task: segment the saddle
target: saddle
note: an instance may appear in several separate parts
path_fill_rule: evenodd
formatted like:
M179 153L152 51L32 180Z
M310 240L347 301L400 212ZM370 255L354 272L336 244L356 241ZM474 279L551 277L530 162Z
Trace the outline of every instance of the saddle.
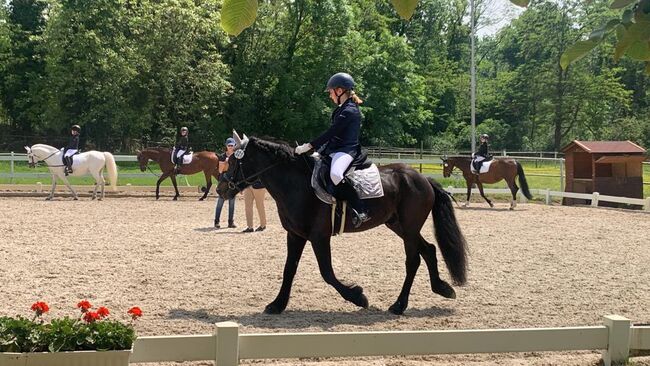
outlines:
M74 160L73 157L81 153L81 152L80 148L77 152L67 158L70 160L71 165L72 165ZM66 165L66 158L63 153L61 157L61 163L64 165ZM65 151L63 148L61 151Z
M185 151L185 152L182 156L182 165L186 165L191 163L193 159L193 150L189 149ZM176 164L176 159L175 157L176 151L174 148L171 158L172 163Z
M367 153L362 150L352 162L344 174L349 183L354 187L360 199L366 199L382 197L384 194L378 169L376 165L367 159ZM317 197L326 204L335 204L336 200L334 197L334 186L329 174L331 163L331 157L314 154L315 162L314 169L312 173L311 185L314 190Z
M492 156L489 156L484 159L480 160L478 160L474 159L470 164L470 168L472 173L475 174L480 174L488 172L491 165L493 161L494 161Z

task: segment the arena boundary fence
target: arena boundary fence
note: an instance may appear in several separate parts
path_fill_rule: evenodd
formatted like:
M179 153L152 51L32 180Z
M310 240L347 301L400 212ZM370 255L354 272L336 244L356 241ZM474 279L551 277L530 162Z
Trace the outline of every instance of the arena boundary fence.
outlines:
M268 359L332 357L403 356L451 354L530 352L592 350L603 350L602 355L605 366L626 362L630 356L641 354L650 349L650 326L633 326L629 319L616 315L603 316L603 326L579 327L507 329L461 330L369 332L276 333L266 334L240 334L239 324L232 322L216 323L213 335L159 336L137 337L129 363L201 361L214 361L216 366L233 366L246 359Z

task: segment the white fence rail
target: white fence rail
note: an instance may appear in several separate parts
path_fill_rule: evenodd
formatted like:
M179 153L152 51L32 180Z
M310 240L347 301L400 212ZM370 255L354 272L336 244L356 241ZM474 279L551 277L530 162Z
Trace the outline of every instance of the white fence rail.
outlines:
M251 334L239 334L239 325L230 321L216 324L214 335L140 337L136 340L130 362L135 363L158 362L213 361L219 366L233 366L245 359L272 359L318 357L351 357L429 355L440 354L529 352L587 350L603 350L604 365L626 361L630 354L650 349L650 326L631 326L630 320L619 316L613 315L604 317L604 326L580 327L476 330L405 331L401 332L347 332Z

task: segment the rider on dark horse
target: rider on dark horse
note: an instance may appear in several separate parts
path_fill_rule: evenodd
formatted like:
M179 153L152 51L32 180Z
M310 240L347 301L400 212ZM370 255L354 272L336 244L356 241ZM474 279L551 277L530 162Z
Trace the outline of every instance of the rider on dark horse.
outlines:
M183 163L183 157L187 151L189 146L189 138L188 140L189 131L187 127L182 127L180 130L180 135L178 138L174 147L173 155L172 155L174 163L176 164L175 173L179 174L181 167Z
M488 144L489 136L486 134L482 134L480 137L480 141L481 143L478 150L474 155L474 159L473 162L476 173L478 175L482 166L484 161L488 161L493 157L489 153L488 148Z
M360 199L355 189L345 178L345 173L352 162L361 152L361 148L359 140L362 116L358 105L364 102L354 92L355 81L348 73L338 73L330 77L326 89L332 101L338 106L331 115L331 125L329 129L309 143L302 144L295 149L296 154L302 154L312 149L322 149L321 154L330 156L332 160L330 170L330 177L334 185L334 195L337 199L348 201L354 214L353 225L357 228L370 219L365 203Z
M71 136L69 141L67 145L64 149L63 157L63 161L65 166L65 174L66 176L73 173L72 166L73 161L72 156L79 151L79 142L80 126L75 124L71 128Z

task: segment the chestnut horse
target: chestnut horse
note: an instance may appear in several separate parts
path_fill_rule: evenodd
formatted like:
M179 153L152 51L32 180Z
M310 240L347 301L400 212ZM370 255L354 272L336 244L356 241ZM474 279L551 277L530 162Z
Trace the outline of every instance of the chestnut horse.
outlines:
M314 158L296 155L293 148L285 144L268 141L252 137L241 139L235 132L236 150L227 161L228 169L221 177L217 189L218 194L225 199L230 199L259 178L275 201L282 225L287 232L287 253L280 290L275 300L266 306L265 313L278 314L285 310L288 303L293 280L306 243L310 241L323 279L337 290L344 299L360 307L368 307L368 301L361 286L342 282L335 275L332 265L330 238L332 234L331 207L317 198L310 184ZM433 218L434 234L452 279L457 285L466 283L467 258L467 245L456 219L450 197L437 182L424 176L405 164L390 164L379 168L384 197L367 199L371 219L358 228L354 228L349 213L344 224L344 232L361 232L384 224L402 239L406 257L406 276L396 301L388 310L395 314L402 314L408 306L409 293L422 258L427 265L431 288L433 292L447 298L456 298L455 291L447 282L440 278L435 246L427 241L419 232L430 214ZM350 245L357 245L351 237Z
M162 174L159 178L156 185L156 199L159 199L159 189L161 182L170 177L175 190L175 195L173 200L177 200L180 195L177 187L175 165L171 160L172 149L159 147L145 149L137 152L137 157L141 171L145 171L148 167L149 160L155 161L159 164ZM207 196L212 185L212 176L218 179L218 174L219 161L217 156L214 152L206 151L202 151L197 153L193 153L193 158L190 164L183 164L179 173L185 175L192 175L202 171L205 175L206 185L203 196L198 200L204 200Z
M510 208L512 210L516 205L516 195L519 189L514 179L518 176L522 191L526 198L532 199L526 179L523 168L520 163L512 159L495 159L492 162L488 172L478 175L471 172L470 165L472 161L471 157L454 156L441 158L443 162L443 177L450 177L452 170L456 167L461 170L465 179L467 187L467 200L464 207L469 206L472 185L476 184L481 195L491 207L494 207L493 203L484 195L483 184L493 184L505 179L507 184L510 189L512 196Z

